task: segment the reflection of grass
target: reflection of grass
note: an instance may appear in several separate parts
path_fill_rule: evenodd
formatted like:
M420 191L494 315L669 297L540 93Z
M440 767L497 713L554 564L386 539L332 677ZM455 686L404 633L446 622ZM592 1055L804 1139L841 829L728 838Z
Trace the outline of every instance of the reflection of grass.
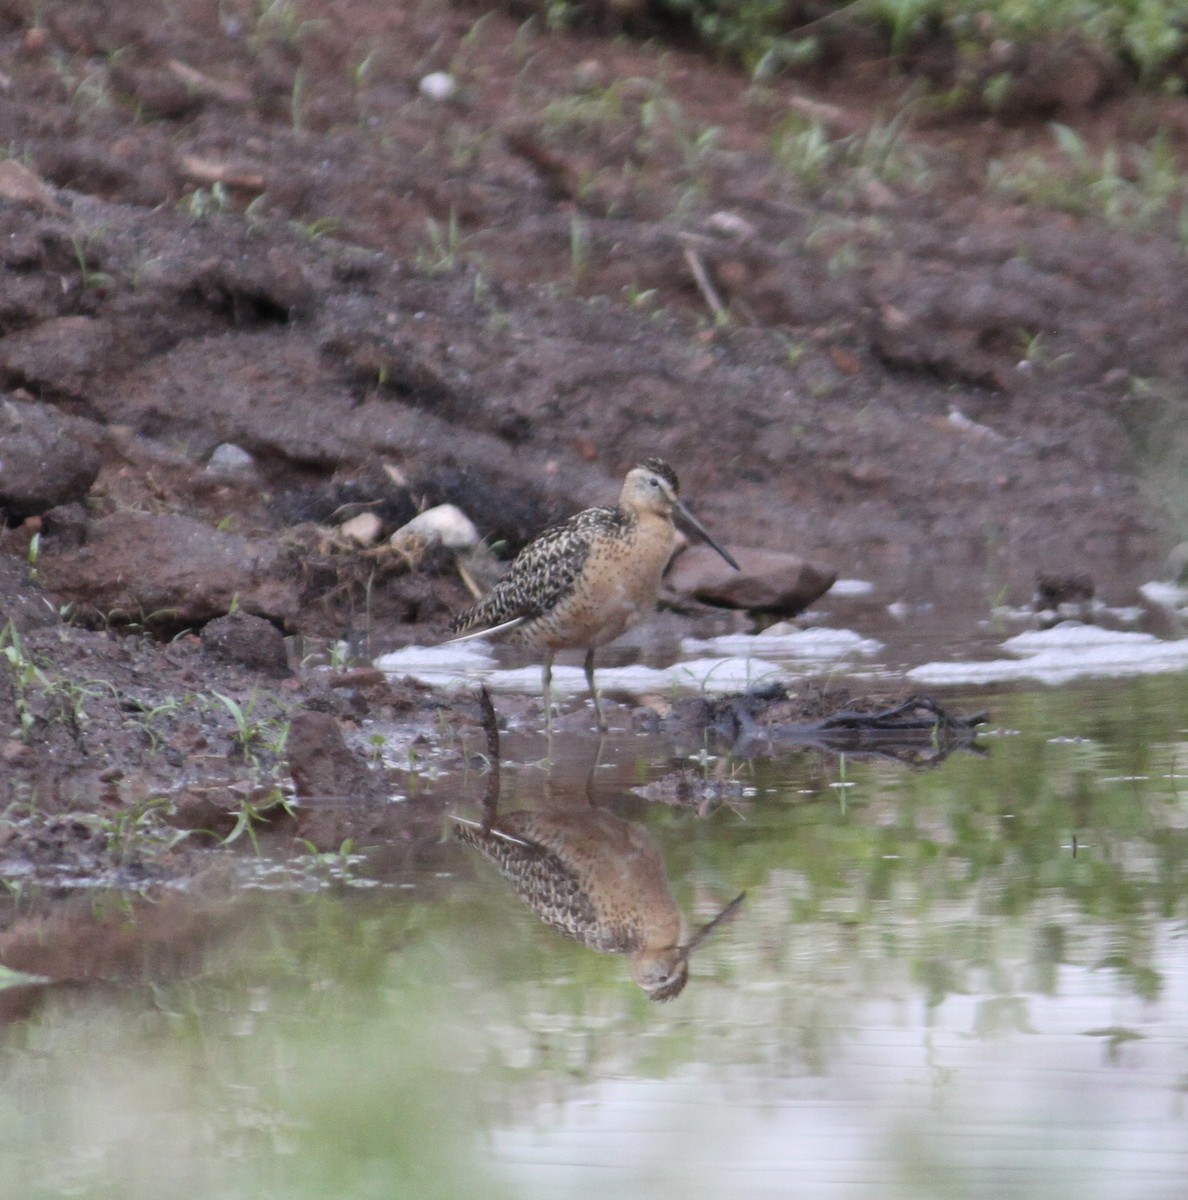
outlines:
M933 771L923 773L847 758L844 781L859 783L863 803L840 814L826 785L836 779L811 756L755 766L759 793L786 797L751 810L746 825L728 826L698 845L697 870L730 875L733 885L759 893L774 873L797 880L781 913L807 933L806 923L828 923L840 905L858 925L855 934L875 960L925 958L943 948L957 989L965 989L987 949L969 937L970 924L997 940L1002 920L1045 923L1050 902L1082 914L1096 938L1112 937L1126 950L1114 968L1144 994L1150 987L1154 952L1146 931L1152 919L1183 911L1188 890L1188 833L1176 829L1177 785L1174 779L1178 724L1188 684L1172 676L994 700L994 723L1021 731L1019 736L994 743L987 759L958 754ZM678 840L670 868L678 878L683 862L695 866ZM907 911L920 923L915 934L898 926ZM953 904L963 908L965 923L954 924ZM1055 734L1075 735L1083 740L1051 741Z
M466 1054L481 1062L483 1038L465 1033L445 961L431 950L390 950L410 935L410 907L385 906L368 917L354 912L344 927L341 905L289 900L253 915L253 935L195 982L159 982L152 991L128 989L106 1004L66 996L4 1047L0 1103L0 1136L9 1148L0 1197L63 1195L149 1200L172 1194L203 1200L362 1200L373 1197L500 1197L499 1185L479 1174L472 1159L480 1113Z
M721 896L748 889L746 909L696 956L687 992L660 1011L626 980L622 964L540 928L499 878L466 878L442 845L404 889L350 896L262 896L235 915L242 941L211 956L191 980L53 997L0 1048L0 1142L8 1148L0 1197L72 1195L149 1200L174 1192L198 1200L499 1196L493 1169L553 1166L557 1194L677 1195L733 1195L713 1188L757 1135L847 1132L833 1159L823 1138L813 1162L821 1169L870 1170L846 1194L894 1197L999 1195L989 1175L1036 1163L1016 1195L1058 1197L1053 1165L1075 1145L1080 1171L1099 1165L1083 1142L1088 1121L1109 1122L1119 1075L1096 1043L1127 1061L1135 1012L1159 1045L1178 1016L1146 1005L1166 990L1188 904L1188 832L1183 827L1185 678L1167 678L992 697L993 724L1016 735L989 739L989 756L956 755L929 772L847 757L844 773L862 792L842 813L827 786L832 778L811 753L754 764L763 795L741 818L721 809L710 822L659 804L642 815L662 852L673 891L690 920L705 919ZM888 1148L887 1163L844 1159L857 1132ZM1175 1095L1158 1091L1177 1069L1150 1061L1144 1079L1154 1108ZM590 1156L548 1157L578 1122ZM587 801L585 771L580 782L557 776L557 802ZM1055 1094L1064 1078L1091 1100L1092 1120ZM524 1158L502 1153L497 1131L519 1129ZM1160 1108L1144 1135L1161 1138L1177 1119ZM525 770L508 775L509 805Z

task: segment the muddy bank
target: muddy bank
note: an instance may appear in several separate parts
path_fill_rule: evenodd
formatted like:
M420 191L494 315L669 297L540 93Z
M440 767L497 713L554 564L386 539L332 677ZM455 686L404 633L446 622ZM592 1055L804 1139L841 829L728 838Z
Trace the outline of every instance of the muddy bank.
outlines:
M7 622L0 679L8 802L5 868L62 884L89 872L131 883L177 877L208 847L277 820L321 846L385 834L366 811L311 831L286 811L293 733L331 759L340 752L322 714L351 739L363 717L384 721L401 753L417 740L464 764L475 717L465 703L363 670L370 645L435 640L470 597L448 549L387 538L425 508L454 503L503 558L554 519L614 496L625 469L652 454L673 462L693 508L720 539L770 565L800 555L818 577L948 580L993 561L1020 602L1037 572L1077 572L1098 561L1125 590L1169 545L1168 498L1145 486L1150 443L1177 409L1188 306L1175 229L1113 227L1009 199L986 184L989 157L1046 153L1048 131L1005 120L903 122L880 144L906 85L852 54L841 69L753 86L740 70L685 49L523 25L505 11L314 0L281 9L208 3L3 3L0 7L0 410L0 588ZM1115 85L1077 104L1086 138L1149 129L1164 104ZM823 148L814 168L789 116L801 114ZM457 84L443 99L420 83L435 70ZM797 611L751 597L743 607ZM374 516L365 538L347 523Z
M219 17L214 4L170 6L44 5L36 15L11 4L0 67L12 81L2 136L47 188L11 185L6 206L0 377L7 388L85 423L72 434L105 459L90 510L152 507L274 536L302 504L328 518L342 498L306 494L375 460L399 466L413 503L455 500L487 535L515 546L551 516L604 497L625 469L651 452L672 460L715 528L736 542L822 555L848 573L898 563L925 550L959 559L1000 544L1037 559L1063 555L1069 541L1105 552L1154 550L1154 514L1136 489L1131 437L1135 382L1183 373L1183 276L1163 242L1002 203L937 155L933 130L907 133L895 153L918 169L894 180L837 165L815 189L777 162L769 130L806 87L792 78L756 99L739 74L697 56L566 36L528 35L503 13L353 5L347 22L332 3L306 3L292 29ZM856 70L847 104L834 82L833 108L861 126L894 91ZM211 451L226 442L249 451L259 475L238 488L205 472ZM426 68L446 61L464 84L455 102L435 103L416 90ZM717 130L695 162L674 163L674 151L702 130ZM590 185L580 197L552 184L541 158ZM631 161L629 193L603 196L598 182ZM715 322L698 275L713 288L727 320ZM970 134L970 169L987 150L980 130ZM276 106L299 83L301 110ZM121 48L115 67L95 59ZM343 65L368 61L360 78Z

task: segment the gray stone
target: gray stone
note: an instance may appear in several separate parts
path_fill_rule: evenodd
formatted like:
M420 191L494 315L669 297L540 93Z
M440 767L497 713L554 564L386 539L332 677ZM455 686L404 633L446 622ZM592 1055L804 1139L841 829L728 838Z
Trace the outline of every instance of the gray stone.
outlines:
M436 71L423 76L418 85L421 95L431 100L442 102L450 100L456 96L458 88L456 80L449 73L442 71Z
M695 544L679 556L665 579L665 587L677 596L715 605L792 616L802 611L827 591L836 578L836 571L814 565L791 553L761 549L730 547L742 570L734 571L710 548Z

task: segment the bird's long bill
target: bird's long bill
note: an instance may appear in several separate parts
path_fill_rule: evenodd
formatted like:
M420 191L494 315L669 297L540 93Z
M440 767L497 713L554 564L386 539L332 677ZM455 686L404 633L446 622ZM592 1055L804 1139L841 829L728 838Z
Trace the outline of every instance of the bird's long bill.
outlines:
M731 566L736 570L741 569L736 561L710 534L682 502L677 501L676 508L683 520L713 549Z
M722 924L734 916L745 901L746 892L741 893L710 921L695 933L685 945L681 947L681 956L687 960L698 947Z

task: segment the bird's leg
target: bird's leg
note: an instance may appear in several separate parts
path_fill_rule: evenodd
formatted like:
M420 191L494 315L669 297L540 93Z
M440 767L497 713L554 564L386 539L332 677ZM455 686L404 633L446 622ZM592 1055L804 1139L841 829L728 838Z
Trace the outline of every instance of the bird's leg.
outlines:
M601 707L595 683L594 670L594 648L588 648L585 658L584 666L588 687L595 712L599 731L606 732L607 726Z
M489 833L497 818L498 803L501 787L501 766L499 736L496 716L488 689L484 685L480 690L480 711L490 766L483 801L483 816L480 828L483 834Z
M546 651L542 668L542 675L544 710L546 729L551 736L552 728L552 710L551 697L552 663L553 656L551 651Z

